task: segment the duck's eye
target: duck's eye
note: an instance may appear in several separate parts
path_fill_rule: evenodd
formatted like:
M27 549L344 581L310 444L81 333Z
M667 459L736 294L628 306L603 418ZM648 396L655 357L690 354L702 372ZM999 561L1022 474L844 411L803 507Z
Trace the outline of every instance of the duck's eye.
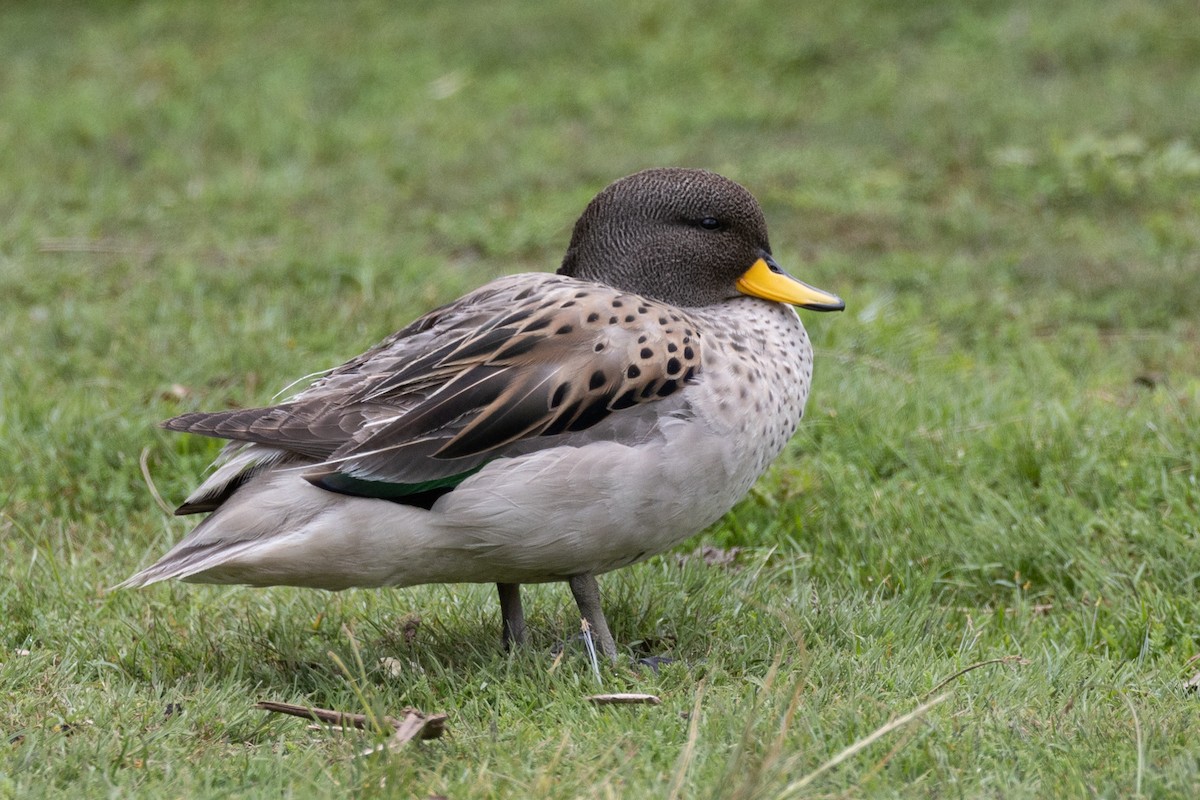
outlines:
M706 230L718 230L721 226L720 221L713 217L706 217L701 219L699 225Z

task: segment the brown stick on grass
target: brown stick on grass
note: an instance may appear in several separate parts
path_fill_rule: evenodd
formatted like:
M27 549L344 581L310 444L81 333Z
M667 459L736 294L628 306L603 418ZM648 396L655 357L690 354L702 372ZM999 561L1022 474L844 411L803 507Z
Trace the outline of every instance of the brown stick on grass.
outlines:
M317 721L332 725L362 729L370 729L374 727L373 719L367 715L344 712L273 701L258 701L256 708L275 713L280 713ZM444 714L427 715L414 708L404 708L404 718L383 717L382 722L396 730L397 736L404 734L403 740L440 738L445 730L445 725L448 715Z

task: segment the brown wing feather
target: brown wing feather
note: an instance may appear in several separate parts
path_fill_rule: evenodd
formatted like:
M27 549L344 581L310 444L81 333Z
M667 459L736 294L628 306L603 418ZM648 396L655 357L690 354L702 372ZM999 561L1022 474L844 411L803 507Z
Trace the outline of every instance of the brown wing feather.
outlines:
M669 396L693 376L700 366L699 335L684 313L640 297L574 282L542 295L537 307L515 310L492 327L485 327L434 363L424 363L419 371L400 371L368 397L378 403L396 392L403 397L410 383L423 384L431 373L453 374L440 389L389 422L365 428L330 457L328 467L362 480L412 484L464 472L500 454L517 441L585 430L612 413Z
M526 276L537 281L536 292L505 278L510 291L485 288L418 321L369 352L334 371L288 403L269 408L184 416L168 422L167 427L280 447L321 460L307 476L314 480L336 473L360 480L413 486L467 473L519 442L585 430L612 413L667 397L683 386L700 369L700 334L683 311L634 295L560 276Z

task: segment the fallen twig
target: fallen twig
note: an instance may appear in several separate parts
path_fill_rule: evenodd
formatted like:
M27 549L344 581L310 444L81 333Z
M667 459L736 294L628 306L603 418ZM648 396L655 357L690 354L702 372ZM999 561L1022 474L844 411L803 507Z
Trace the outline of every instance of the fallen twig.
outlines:
M440 737L444 731L444 724L447 718L445 714L427 716L413 709L408 709L406 716L396 727L395 733L384 742L359 753L360 757L396 748L410 741Z
M417 709L405 708L402 720L387 716L382 718L382 723L393 728L395 732L385 743L364 751L363 755L395 747L408 741L438 738L443 735L448 714L427 715ZM337 728L373 729L375 725L371 716L273 701L259 701L255 706L259 709L318 721Z
M658 705L662 703L657 695L638 693L611 693L609 694L598 694L589 696L585 699L597 705L645 704L652 705Z

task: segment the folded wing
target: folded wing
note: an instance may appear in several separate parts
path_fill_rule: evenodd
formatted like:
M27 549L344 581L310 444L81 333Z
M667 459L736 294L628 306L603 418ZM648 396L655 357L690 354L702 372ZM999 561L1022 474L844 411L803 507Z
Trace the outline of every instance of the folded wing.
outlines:
M182 415L163 424L168 428L252 444L233 447L226 461L241 459L249 470L262 468L256 450L277 464L293 463L316 485L343 493L400 500L453 487L496 457L562 444L610 417L670 397L700 370L702 344L691 320L678 310L632 294L560 276L526 274L498 280L418 320L371 350L339 367L285 403L271 407ZM208 487L205 496L223 501L248 473L221 468L234 474L220 486ZM211 510L215 505L192 498L180 511Z

